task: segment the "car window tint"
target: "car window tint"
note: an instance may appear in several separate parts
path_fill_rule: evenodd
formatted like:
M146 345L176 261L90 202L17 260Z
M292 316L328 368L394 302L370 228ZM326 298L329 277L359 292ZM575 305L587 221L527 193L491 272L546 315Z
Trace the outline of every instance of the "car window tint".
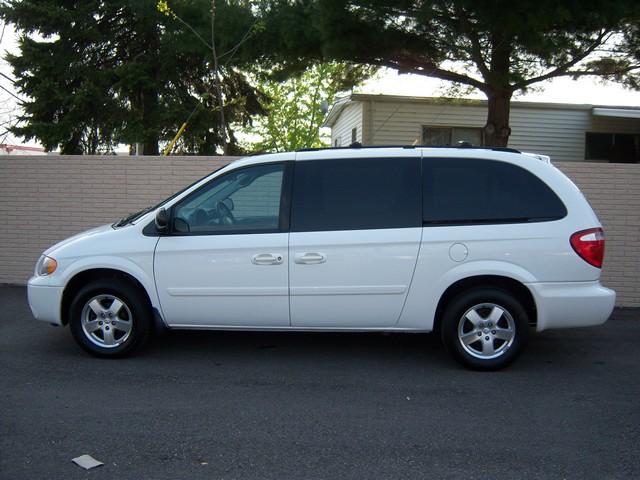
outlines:
M279 216L284 165L280 164L270 164L239 169L215 179L177 204L174 215L174 228L180 233L210 233L233 231L276 231L279 226Z
M377 229L415 227L421 225L420 210L419 159L413 158L361 159L338 159L296 162L294 178L291 225L292 231L311 231Z
M525 169L509 163L483 159L428 158L423 160L423 218L426 223L437 224L478 223L503 222L507 223L554 220L566 216L566 208L556 194L540 179Z

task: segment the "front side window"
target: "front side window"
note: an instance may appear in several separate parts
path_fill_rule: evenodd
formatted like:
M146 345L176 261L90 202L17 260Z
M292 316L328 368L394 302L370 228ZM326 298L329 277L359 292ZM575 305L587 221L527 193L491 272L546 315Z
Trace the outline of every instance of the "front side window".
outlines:
M514 223L556 220L564 217L567 212L565 206L555 193L539 178L521 167L508 163L484 159L444 158L428 158L423 160L423 219L426 224L441 225L496 223Z
M300 232L398 228L417 227L421 225L420 212L420 162L418 158L346 159L303 161L296 162L294 177L294 190L292 200L291 230Z
M242 168L217 178L179 202L174 207L173 228L176 233L217 233L250 231L255 232L274 232L279 230L280 207L284 168L284 164L271 164Z

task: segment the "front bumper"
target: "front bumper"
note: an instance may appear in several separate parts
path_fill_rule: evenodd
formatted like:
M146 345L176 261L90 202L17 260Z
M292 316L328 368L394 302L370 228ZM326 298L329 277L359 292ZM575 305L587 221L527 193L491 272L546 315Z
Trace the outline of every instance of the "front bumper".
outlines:
M613 290L603 287L599 281L591 282L534 283L527 284L534 297L538 313L537 324L537 331L549 329L593 326L602 324L607 321L612 312L615 305L616 294Z
M64 287L44 285L39 284L42 277L32 277L28 283L27 290L28 302L33 315L36 319L50 323L60 325L62 324L61 315L61 303Z

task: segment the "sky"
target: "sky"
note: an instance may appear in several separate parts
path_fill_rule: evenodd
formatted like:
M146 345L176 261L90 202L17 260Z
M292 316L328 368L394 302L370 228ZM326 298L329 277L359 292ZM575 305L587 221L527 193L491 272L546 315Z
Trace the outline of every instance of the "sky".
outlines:
M524 94L518 94L513 98L517 101L524 101L629 106L640 106L640 92L630 91L614 83L603 84L596 79L584 77L576 81L566 78L561 78L539 84L532 90ZM447 83L436 79L410 74L398 74L394 71L388 69L380 72L378 76L357 89L361 93L418 96L446 96ZM5 136L2 126L11 116L17 114L16 99L3 88L17 95L10 81L0 75L0 143L18 144L38 146L34 141L26 142L19 138L15 138L10 135ZM12 73L4 58L5 53L17 53L16 36L11 26L7 25L0 37L0 50L2 58L0 62L0 72L12 78ZM471 98L486 98L480 91L465 96Z
M613 83L604 84L596 79L584 77L578 80L573 80L569 78L559 78L551 81L539 83L533 90L524 94L518 94L513 98L517 101L608 105L623 106L640 106L640 91L631 91ZM417 75L405 74L400 75L392 70L385 70L378 78L368 82L356 91L360 93L418 96L439 96L446 93L447 82ZM487 98L480 91L465 97L483 99Z

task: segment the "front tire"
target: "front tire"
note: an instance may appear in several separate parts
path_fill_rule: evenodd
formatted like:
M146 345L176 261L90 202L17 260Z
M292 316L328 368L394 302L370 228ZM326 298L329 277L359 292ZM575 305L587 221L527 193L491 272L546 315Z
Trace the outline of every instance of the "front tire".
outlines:
M69 320L71 333L79 346L92 355L104 358L113 358L127 356L146 342L151 332L152 326L150 309L141 292L128 282L120 279L105 279L92 282L80 289L70 305Z
M476 288L462 293L453 299L446 308L443 315L441 332L443 343L451 355L460 363L472 369L489 371L502 369L514 361L527 343L529 331L529 320L526 310L518 300L507 291L495 288Z

